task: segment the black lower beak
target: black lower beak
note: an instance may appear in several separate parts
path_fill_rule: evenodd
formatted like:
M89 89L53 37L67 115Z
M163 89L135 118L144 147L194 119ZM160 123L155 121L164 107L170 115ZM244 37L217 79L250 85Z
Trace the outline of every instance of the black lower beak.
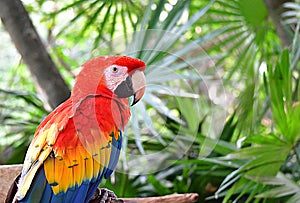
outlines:
M121 82L114 91L115 94L120 98L127 98L133 96L133 101L131 105L132 106L136 104L142 97L144 95L146 82L144 74L141 71L137 70L131 75L127 77L125 81Z
M118 86L114 91L115 94L120 98L126 98L131 96L135 94L134 93L132 82L132 78L129 76L128 76L125 81L124 81L118 85Z

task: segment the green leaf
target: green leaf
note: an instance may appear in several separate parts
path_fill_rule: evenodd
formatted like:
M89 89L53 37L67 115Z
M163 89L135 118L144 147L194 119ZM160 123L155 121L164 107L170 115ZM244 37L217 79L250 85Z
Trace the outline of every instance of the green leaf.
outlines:
M159 19L159 18L164 8L166 1L167 0L161 0L157 3L159 4L156 4L156 8L154 12L153 12L151 17L148 23L148 28L146 29L152 29L156 28L157 23L158 25Z
M81 30L81 33L78 35L83 37L84 35L84 34L89 27L90 29L91 24L93 24L96 20L102 10L106 5L105 3L102 3L102 5L98 7L98 8L95 12L91 14L91 16L87 21L84 26ZM106 13L107 16L109 12L112 5L111 3L110 5L107 12ZM104 27L103 23L102 25L102 29ZM105 25L105 23L107 21L103 21ZM101 33L98 34L101 35ZM101 28L100 30L102 30Z
M254 181L258 181L262 183L275 186L278 186L267 191L257 195L257 197L263 198L268 197L274 198L278 197L282 197L287 196L293 194L297 194L298 197L300 194L300 189L299 185L288 178L283 174L282 173L278 173L276 177L270 177L250 178L254 180Z
M273 133L268 133L270 134L263 135L257 134L248 136L244 142L244 143L253 144L258 144L262 145L266 144L267 145L276 145L278 146L287 144L284 140L280 139L280 136Z
M161 181L156 179L155 176L151 175L149 175L147 181L153 186L155 190L159 195L163 195L170 194L171 192L169 188L168 188L164 185L163 184Z
M257 27L261 25L261 23L265 21L267 17L267 10L263 0L250 0L252 1L246 0L240 0L239 3L239 8L246 21L252 26L253 26Z

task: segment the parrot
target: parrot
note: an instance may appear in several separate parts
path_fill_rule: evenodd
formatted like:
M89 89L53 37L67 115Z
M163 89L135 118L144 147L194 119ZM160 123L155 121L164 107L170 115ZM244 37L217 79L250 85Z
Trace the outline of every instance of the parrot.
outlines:
M126 56L115 56L100 56L84 63L80 72L76 77L70 97L49 114L40 124L37 128L26 154L21 174L16 187L7 197L6 202L40 202L45 203L56 202L75 203L89 202L97 191L98 186L102 179L110 177L117 165L122 144L122 134L130 116L130 107L136 104L143 96L145 92L146 81L144 73L146 66L142 60ZM128 98L132 98L130 103Z

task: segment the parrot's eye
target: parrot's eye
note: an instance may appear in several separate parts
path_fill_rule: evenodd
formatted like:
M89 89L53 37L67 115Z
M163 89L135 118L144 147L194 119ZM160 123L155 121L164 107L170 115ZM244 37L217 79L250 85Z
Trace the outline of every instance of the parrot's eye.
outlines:
M113 65L111 69L113 73L118 73L118 67L114 66Z

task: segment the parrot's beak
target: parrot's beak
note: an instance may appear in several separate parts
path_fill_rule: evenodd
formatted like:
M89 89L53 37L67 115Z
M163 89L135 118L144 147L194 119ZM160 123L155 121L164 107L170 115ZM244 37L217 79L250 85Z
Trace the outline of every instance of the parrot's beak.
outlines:
M134 99L131 105L132 106L136 104L142 97L144 94L146 85L146 81L144 73L141 71L138 70L134 72L132 76L132 80L134 96Z
M128 97L133 96L133 101L131 105L132 106L136 104L142 97L144 94L146 85L146 81L145 76L143 72L139 70L135 70L133 74L127 77L126 80L119 84L117 88L115 89L114 93L120 98L124 98Z

